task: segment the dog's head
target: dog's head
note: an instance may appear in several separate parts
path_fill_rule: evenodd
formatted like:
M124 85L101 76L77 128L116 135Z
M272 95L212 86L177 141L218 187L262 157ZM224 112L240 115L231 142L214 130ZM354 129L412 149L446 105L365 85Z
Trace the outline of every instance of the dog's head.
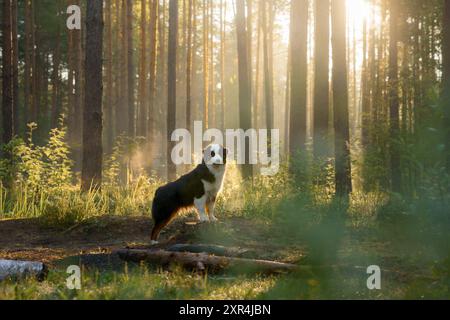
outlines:
M211 144L204 150L203 155L203 160L206 165L211 168L218 169L225 167L227 160L228 150L222 146L218 144Z

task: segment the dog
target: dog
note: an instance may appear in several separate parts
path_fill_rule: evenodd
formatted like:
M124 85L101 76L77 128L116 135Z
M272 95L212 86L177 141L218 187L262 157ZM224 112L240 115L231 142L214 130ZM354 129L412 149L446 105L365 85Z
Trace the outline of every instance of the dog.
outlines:
M215 206L217 197L222 188L224 178L226 169L226 162L228 153L227 149L218 144L212 144L203 151L203 158L202 163L189 173L181 177L177 180L169 183L156 190L152 208L152 214L154 222L154 226L151 235L151 240L152 244L156 244L161 230L169 224L177 215L180 211L195 208L200 222L215 222L218 220L215 216Z

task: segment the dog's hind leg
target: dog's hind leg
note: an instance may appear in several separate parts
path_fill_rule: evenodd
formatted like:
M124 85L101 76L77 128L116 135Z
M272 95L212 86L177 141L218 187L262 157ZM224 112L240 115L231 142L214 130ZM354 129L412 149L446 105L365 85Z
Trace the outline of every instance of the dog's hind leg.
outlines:
M153 244L157 244L158 242L158 240L161 230L167 226L170 223L171 219L166 219L166 220L155 222L151 235L151 243Z

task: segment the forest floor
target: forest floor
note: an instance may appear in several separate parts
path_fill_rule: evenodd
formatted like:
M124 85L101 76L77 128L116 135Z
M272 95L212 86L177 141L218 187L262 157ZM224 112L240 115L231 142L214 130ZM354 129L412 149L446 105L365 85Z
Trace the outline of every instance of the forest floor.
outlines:
M142 217L123 217L114 216L95 218L67 229L63 229L45 226L37 219L0 220L0 258L44 262L50 266L55 266L60 261L69 257L100 254L110 254L115 250L127 247L133 247L137 248L148 247L153 222L150 218ZM216 224L197 224L193 218L184 217L176 220L162 232L159 247L165 247L175 243L192 244L205 244L206 238L211 237L214 244L219 245L241 244L241 248L244 256L249 257L295 263L299 262L304 253L305 248L294 246L287 248L283 246L270 243L270 236L267 224L257 222L244 218L229 218Z
M38 219L0 220L0 258L46 262L51 271L47 285L27 282L17 286L11 283L0 284L0 298L13 299L67 298L74 297L83 299L112 298L159 298L163 299L182 298L230 299L281 298L297 299L320 298L344 299L353 298L371 299L408 298L450 298L445 288L446 283L432 268L433 255L424 248L415 249L413 254L389 240L384 240L368 230L347 230L337 249L335 262L341 271L326 275L309 275L295 278L285 275L275 277L212 275L206 277L179 270L173 271L152 270L149 280L148 271L137 271L130 276L135 280L128 280L128 265L113 254L114 250L129 247L148 247L152 221L147 217L121 217L112 216L96 218L67 229L60 229L43 225ZM311 250L307 245L294 241L277 241L278 227L266 221L241 217L227 218L216 224L196 224L192 216L178 218L161 234L161 246L178 243L223 245L241 250L243 257L263 259L306 265L311 263L309 257ZM84 283L90 289L80 293L68 292L64 285L66 268L72 264L81 265L90 273ZM380 265L383 271L382 290L368 290L366 283L368 276L366 270L369 265ZM127 274L126 279L117 280L115 276ZM151 282L151 288L141 289L142 285ZM99 272L104 274L103 279L99 285ZM115 285L109 284L112 273ZM358 272L353 271L356 266L361 267ZM27 291L30 286L35 289Z

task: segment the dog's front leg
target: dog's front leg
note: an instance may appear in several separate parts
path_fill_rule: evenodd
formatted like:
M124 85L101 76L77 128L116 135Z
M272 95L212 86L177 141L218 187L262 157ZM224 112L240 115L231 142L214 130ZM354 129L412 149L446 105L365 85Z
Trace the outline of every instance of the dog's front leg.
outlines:
M210 221L213 222L217 222L218 220L215 216L215 199L209 199L211 200L207 202L207 209Z
M198 213L200 222L208 222L209 220L207 215L205 211L206 211L206 196L203 197L198 199L195 199L194 201L194 205Z

